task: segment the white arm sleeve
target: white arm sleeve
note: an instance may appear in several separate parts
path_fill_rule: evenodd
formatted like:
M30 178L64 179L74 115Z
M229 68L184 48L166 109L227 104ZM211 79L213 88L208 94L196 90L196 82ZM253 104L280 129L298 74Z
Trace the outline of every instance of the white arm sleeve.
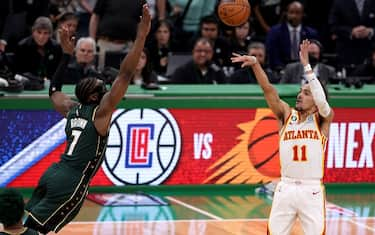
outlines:
M316 77L314 73L305 74L305 75L308 81L313 98L314 101L318 108L319 113L322 117L326 117L330 114L331 110L331 109L328 103L322 86Z

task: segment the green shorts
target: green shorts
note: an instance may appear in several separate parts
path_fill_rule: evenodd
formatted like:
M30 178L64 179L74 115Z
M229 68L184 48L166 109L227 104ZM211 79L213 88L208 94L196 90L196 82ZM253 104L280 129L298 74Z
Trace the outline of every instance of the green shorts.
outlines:
M34 191L31 198L25 208L29 213L29 214L25 222L25 226L39 231L40 232L45 234L51 231L58 232L61 228L72 220L78 213L88 192L88 180L86 176L74 169L62 163L55 163L50 166L40 179L37 186Z

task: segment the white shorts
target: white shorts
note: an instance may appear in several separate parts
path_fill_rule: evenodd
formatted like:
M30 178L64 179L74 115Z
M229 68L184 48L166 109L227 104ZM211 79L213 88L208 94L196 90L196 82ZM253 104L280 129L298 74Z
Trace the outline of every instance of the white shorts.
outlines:
M268 225L268 234L275 235L289 235L297 217L299 220L305 235L312 235L325 234L325 190L323 185L320 180L301 180L282 177L275 190Z

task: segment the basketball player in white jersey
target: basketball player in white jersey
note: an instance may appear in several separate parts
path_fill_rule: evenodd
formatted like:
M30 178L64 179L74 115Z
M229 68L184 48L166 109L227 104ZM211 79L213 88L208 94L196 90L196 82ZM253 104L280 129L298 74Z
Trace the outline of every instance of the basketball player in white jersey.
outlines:
M262 68L255 57L251 56L234 54L234 57L231 58L232 62L238 62L242 63L242 67L250 66L254 72L257 80L263 91L268 105L279 120L279 130L280 138L279 147L281 167L281 179L276 188L274 196L267 230L268 234L277 235L291 234L290 233L297 217L299 220L305 235L316 235L325 233L325 191L322 182L324 167L324 154L326 142L329 131L330 124L333 118L333 112L328 103L323 88L312 70L308 60L308 48L310 44L309 40L304 40L300 46L300 60L304 67L305 77L308 83L303 85L298 94L295 108L291 108L287 103L281 100L276 89L272 86Z

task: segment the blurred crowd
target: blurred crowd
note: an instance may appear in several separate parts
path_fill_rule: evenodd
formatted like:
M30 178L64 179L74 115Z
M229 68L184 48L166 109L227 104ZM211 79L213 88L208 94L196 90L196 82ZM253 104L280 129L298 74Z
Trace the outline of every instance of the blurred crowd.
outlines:
M301 84L305 82L303 68L299 61L299 44L305 39L310 39L309 58L314 71L323 84L344 83L349 86L375 82L375 0L303 0L299 1L273 0L249 0L251 7L251 15L248 21L236 27L230 27L223 24L217 15L218 0L44 0L3 0L0 15L0 78L9 75L17 80L38 81L42 83L49 80L58 66L62 53L59 43L58 28L64 26L74 33L76 44L75 57L70 61L63 83L72 84L87 76L98 76L110 84L113 80L121 60L132 46L136 33L142 5L147 2L150 7L153 19L152 28L132 83L150 89L157 88L159 83L194 84L234 84L257 83L251 70L241 68L229 61L232 53L246 54L255 56L263 67L272 83L288 83ZM31 88L37 89L36 82Z

